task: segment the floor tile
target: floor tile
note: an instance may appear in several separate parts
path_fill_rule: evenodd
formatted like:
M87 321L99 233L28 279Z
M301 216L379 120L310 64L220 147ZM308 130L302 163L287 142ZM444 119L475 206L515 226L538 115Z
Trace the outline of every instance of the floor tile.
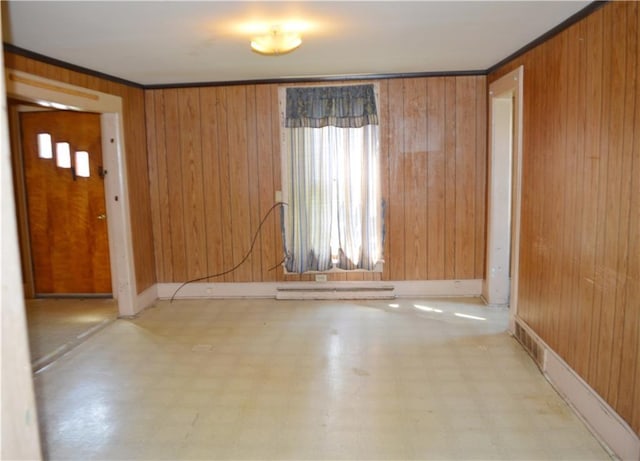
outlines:
M134 319L114 321L35 375L34 381L43 431L43 443L48 459L173 460L242 459L336 460L461 459L610 459L607 453L545 380L536 365L507 332L508 311L485 307L475 299L401 299L393 310L385 301L307 302L264 300L203 300L160 302ZM454 314L464 313L487 319L482 321L458 317Z

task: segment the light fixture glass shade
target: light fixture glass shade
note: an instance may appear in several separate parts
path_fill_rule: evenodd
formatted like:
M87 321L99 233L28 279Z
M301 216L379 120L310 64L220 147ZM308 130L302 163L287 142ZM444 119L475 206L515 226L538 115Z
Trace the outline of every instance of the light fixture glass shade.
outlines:
M278 55L288 53L294 50L301 45L302 40L299 34L294 32L283 32L279 26L273 26L268 34L254 37L251 42L251 48L256 52L267 55Z

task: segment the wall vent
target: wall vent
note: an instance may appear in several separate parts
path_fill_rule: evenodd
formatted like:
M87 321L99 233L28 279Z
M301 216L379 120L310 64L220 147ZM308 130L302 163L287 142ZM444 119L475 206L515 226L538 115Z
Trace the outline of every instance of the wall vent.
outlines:
M533 359L540 369L542 370L544 365L544 348L528 330L517 321L516 320L515 329L515 337Z

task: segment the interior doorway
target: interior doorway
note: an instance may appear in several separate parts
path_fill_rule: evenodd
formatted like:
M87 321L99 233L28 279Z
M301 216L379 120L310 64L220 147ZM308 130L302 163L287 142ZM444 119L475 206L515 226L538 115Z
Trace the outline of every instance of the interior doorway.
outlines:
M104 184L105 171L102 156L100 114L54 110L56 111L23 111L19 113L20 143L13 151L21 157L24 176L26 210L22 219L28 221L22 225L29 230L22 237L28 236L28 241L21 242L22 251L28 247L31 258L23 257L23 261L31 262L27 270L32 269L33 286L29 289L36 297L74 295L111 297L112 291Z
M99 114L102 137L101 142L104 168L108 173L105 177L104 186L106 197L107 230L108 234L112 295L117 300L119 316L133 316L146 305L147 299L138 295L136 286L127 181L127 177L123 133L123 103L120 97L48 79L21 71L6 68L6 86L8 98L50 108Z
M486 275L483 285L483 296L488 305L510 306L510 330L515 329L515 316L517 311L518 265L518 255L520 228L520 199L522 145L523 67L521 66L492 83L489 88L489 165Z

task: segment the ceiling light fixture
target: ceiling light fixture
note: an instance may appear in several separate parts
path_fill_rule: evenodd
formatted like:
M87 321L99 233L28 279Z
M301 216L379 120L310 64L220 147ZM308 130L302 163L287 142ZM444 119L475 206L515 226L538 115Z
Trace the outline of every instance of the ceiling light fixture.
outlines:
M290 32L284 31L282 27L278 25L271 27L268 33L252 38L251 45L252 50L258 53L266 55L279 55L288 53L294 50L300 46L302 42L300 34L296 32Z

